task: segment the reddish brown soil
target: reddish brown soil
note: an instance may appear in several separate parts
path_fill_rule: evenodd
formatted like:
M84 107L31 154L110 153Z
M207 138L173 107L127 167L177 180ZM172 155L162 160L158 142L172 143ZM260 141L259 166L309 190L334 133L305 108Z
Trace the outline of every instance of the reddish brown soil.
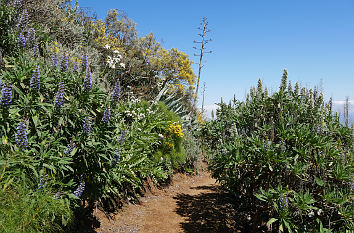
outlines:
M161 233L166 232L170 233L181 232L188 232L192 233L203 232L238 232L233 227L235 223L231 221L233 208L229 208L230 197L223 193L220 188L215 179L211 178L209 173L204 170L198 175L194 176L190 176L183 174L176 174L171 183L167 188L161 189L154 188L147 193L140 200L140 204L129 204L122 208L112 219L108 219L104 214L99 212L95 213L96 217L100 223L100 227L95 231L103 233L115 232L122 232Z

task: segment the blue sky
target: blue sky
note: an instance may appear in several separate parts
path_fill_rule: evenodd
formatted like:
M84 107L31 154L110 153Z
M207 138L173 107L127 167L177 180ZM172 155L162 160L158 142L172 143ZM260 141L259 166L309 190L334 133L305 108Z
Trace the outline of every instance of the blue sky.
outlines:
M193 56L193 40L197 40L198 27L203 16L208 17L210 31L209 36L213 41L207 46L213 52L205 56L205 66L202 72L201 81L201 87L206 82L205 104L211 108L213 104L219 102L221 97L225 100L230 100L235 93L237 98L242 100L251 85L255 85L260 77L269 89L274 90L278 88L283 68L288 69L289 78L293 83L299 81L303 86L310 87L320 84L321 80L326 100L331 96L337 101L343 101L346 95L354 101L354 0L229 0L225 1L195 0L181 0L177 1L159 0L142 1L132 0L123 1L111 0L79 0L80 7L90 7L92 11L97 13L99 18L104 18L108 10L114 8L125 11L136 23L140 37L152 31L165 48L176 48L187 53L197 63L197 57ZM193 68L197 74L197 64Z

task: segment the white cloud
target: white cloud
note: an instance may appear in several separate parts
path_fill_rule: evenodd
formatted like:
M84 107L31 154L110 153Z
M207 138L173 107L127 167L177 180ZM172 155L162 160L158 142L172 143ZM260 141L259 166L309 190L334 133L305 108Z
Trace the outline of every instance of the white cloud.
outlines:
M340 104L344 105L346 101L344 100L335 100L334 99L333 104ZM348 103L349 101L349 105L354 105L354 100L349 100Z
M344 107L345 101L343 100L334 100L333 103L333 110L339 113L343 113L344 111ZM349 107L348 112L350 113L354 113L354 101L352 100L350 101L349 102Z
M211 119L211 112L214 111L214 117L216 113L216 109L220 108L219 107L218 105L214 104L211 105L208 105L204 106L204 115L205 115L207 119ZM345 101L341 100L335 100L331 103L333 103L333 110L341 114L342 115L344 111L344 107ZM352 121L354 122L354 101L350 99L349 104L349 114ZM199 106L200 111L201 110L201 106Z
M214 114L215 117L216 109L220 107L219 106L215 104L212 105L208 105L204 106L204 115L205 115L207 119L211 119L211 113L213 110ZM200 111L201 110L201 106L199 106Z

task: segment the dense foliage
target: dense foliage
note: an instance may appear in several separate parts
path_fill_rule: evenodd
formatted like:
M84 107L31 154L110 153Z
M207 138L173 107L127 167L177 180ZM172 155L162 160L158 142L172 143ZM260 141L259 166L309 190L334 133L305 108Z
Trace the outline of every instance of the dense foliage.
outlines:
M58 232L73 223L74 210L86 208L90 210L94 204L112 210L124 201L137 198L144 189L144 182L148 177L157 182L166 181L175 170L185 166L190 168L198 158L186 152L183 144L184 136L183 122L181 118L187 111L178 111L179 115L172 110L178 108L188 110L190 93L184 91L183 85L191 91L195 76L190 68L191 62L185 54L175 49L168 52L158 45L159 50L164 52L159 58L149 55L149 62L145 53L150 48L148 44L158 44L152 37L145 43L146 38L138 38L133 23L126 17L117 15L117 11L111 11L104 24L64 1L15 1L0 0L0 7L0 132L0 232ZM194 139L193 134L188 134L189 138ZM196 147L196 142L188 148Z
M322 93L315 89L300 88L298 82L293 89L291 83L287 83L287 72L284 71L280 90L270 95L259 80L257 88L252 88L245 102L234 100L232 104L220 103L215 119L207 123L203 130L204 137L213 155L210 166L213 175L222 184L235 194L238 200L249 207L251 218L260 226L264 220L269 230L284 232L349 232L354 228L353 215L353 154L354 150L353 135L353 130L340 124L338 117L331 110L331 103L325 104Z

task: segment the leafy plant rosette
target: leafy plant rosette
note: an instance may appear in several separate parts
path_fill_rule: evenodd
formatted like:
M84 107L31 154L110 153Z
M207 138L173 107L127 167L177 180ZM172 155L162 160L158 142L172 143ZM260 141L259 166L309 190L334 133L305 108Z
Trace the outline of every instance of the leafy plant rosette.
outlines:
M353 186L354 182L353 167L353 130L340 124L338 117L331 112L331 103L325 104L321 93L316 90L302 88L297 84L292 88L291 83L287 84L287 72L284 71L280 90L269 97L260 80L256 89L252 88L245 102L234 100L232 104L220 103L217 112L217 119L207 123L203 130L203 135L213 154L210 167L214 176L252 210L253 216L264 216L268 229L283 232L325 232L334 231L338 232L349 231L353 229Z

